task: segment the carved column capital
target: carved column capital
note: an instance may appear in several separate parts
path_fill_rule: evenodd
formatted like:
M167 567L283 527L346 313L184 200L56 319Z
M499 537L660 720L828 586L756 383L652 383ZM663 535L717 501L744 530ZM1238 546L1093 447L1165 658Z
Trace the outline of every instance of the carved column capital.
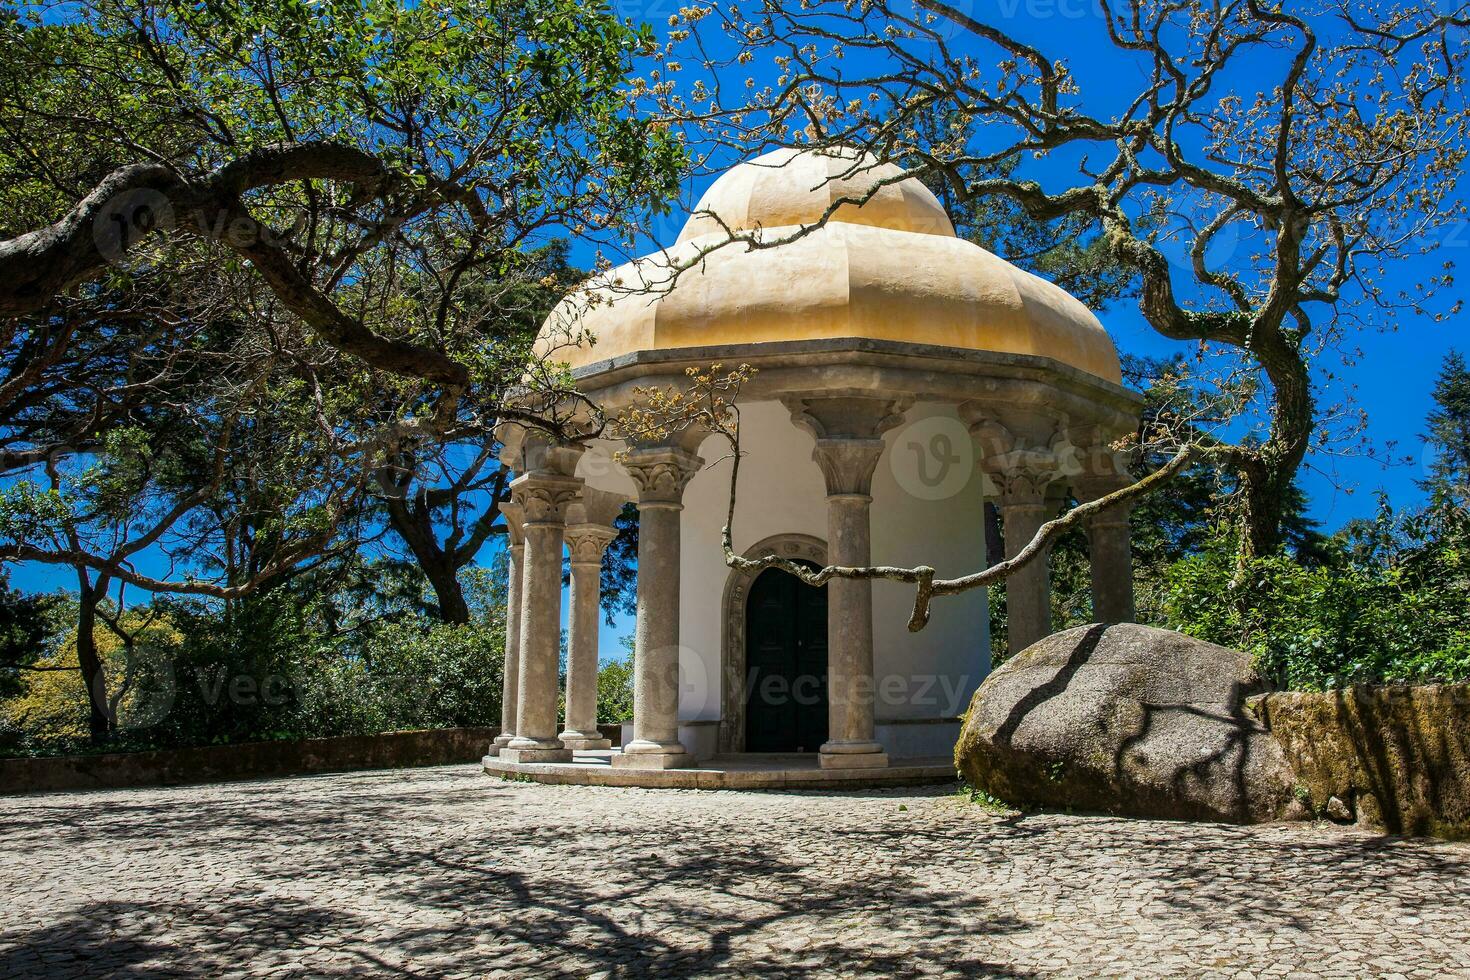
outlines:
M500 504L500 511L505 519L509 544L512 549L524 548L524 515L520 506L512 500Z
M530 527L540 525L560 525L564 523L568 506L577 499L582 484L581 480L570 477L531 473L518 478L511 483L513 505L519 507L523 517L523 527Z
M1044 507L1053 487L1064 476L1062 462L1052 452L1016 450L987 458L984 469L995 487L998 505L1004 508L1027 506Z
M582 564L600 566L607 548L617 536L617 531L607 526L586 523L567 526L566 537L572 565Z
M639 490L638 503L639 508L658 507L680 508L684 489L703 464L702 458L686 451L670 447L637 448L629 452L624 465Z
M516 466L521 472L541 475L574 477L578 462L586 450L584 446L556 441L550 434L539 430L526 430L517 444Z
M848 495L870 497L872 477L885 446L881 439L821 439L817 440L812 457L823 472L828 496Z

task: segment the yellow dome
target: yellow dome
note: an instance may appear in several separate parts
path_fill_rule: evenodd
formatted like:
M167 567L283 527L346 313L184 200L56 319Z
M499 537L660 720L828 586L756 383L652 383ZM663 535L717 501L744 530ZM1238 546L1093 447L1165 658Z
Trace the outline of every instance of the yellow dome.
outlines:
M863 203L842 203L827 220L915 233L955 236L954 228L937 197L918 179L905 179L901 168L851 153L822 153L786 149L774 151L731 169L717 179L696 205L677 241L683 243L709 234L817 224L838 201Z
M1047 357L1116 384L1121 377L1117 352L1100 323L1086 306L1060 288L1006 262L973 243L959 239L937 198L919 181L873 159L778 150L722 174L702 198L674 246L600 276L590 291L568 298L543 325L538 349L577 368L640 351L822 339L860 338ZM732 230L751 232L758 242L781 242L768 248L749 248L740 242L720 245L670 281L671 273L723 241L726 233L712 212ZM790 241L781 240L818 221L840 197L860 198L879 182L883 185L860 207L844 203L823 226Z

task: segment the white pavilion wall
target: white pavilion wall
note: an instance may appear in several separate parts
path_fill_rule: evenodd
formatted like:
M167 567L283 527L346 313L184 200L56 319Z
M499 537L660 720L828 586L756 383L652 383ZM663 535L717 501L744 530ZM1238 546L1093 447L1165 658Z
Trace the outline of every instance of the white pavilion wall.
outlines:
M947 406L920 403L909 410L903 425L885 435L887 447L873 478L872 533L874 562L901 565L932 564L943 578L978 569L984 563L983 489L964 430ZM879 686L879 736L896 755L919 754L953 739L954 728L920 731L927 726L888 725L884 722L951 718L964 710L973 691L989 670L988 615L984 590L936 600L930 624L917 635L907 630L914 590L900 583L878 582L874 585L875 670ZM730 462L726 459L701 471L686 489L682 528L681 581L681 722L712 721L720 717L722 605L728 573L721 556L720 533L726 514ZM791 422L788 410L776 401L742 405L742 465L734 541L738 552L774 535L800 533L826 540L826 506L823 476L812 458L813 438ZM936 432L948 436L962 459L941 487L915 483L915 441L926 447ZM723 441L710 438L700 452L711 463L726 452Z

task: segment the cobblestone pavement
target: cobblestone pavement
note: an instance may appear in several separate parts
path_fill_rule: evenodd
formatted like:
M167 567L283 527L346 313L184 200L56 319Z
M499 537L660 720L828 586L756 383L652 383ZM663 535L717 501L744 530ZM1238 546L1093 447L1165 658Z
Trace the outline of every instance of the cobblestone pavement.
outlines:
M500 781L467 766L199 787L0 798L0 977L222 975L584 976L773 975L1220 976L1470 976L1470 846L1376 838L1323 826L1242 828L1057 815L997 818L943 789L801 794L554 787Z

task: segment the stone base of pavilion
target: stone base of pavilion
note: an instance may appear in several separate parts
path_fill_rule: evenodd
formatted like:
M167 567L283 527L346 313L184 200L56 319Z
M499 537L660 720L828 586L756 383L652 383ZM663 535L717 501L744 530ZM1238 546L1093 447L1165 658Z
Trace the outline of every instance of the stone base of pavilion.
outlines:
M611 761L618 751L575 751L572 762L546 763L521 763L505 761L496 756L486 756L482 761L486 774L550 784L722 790L832 790L939 784L956 781L953 761L947 756L892 760L887 767L837 769L820 767L817 754L743 754L719 755L680 769L649 769L614 766Z

